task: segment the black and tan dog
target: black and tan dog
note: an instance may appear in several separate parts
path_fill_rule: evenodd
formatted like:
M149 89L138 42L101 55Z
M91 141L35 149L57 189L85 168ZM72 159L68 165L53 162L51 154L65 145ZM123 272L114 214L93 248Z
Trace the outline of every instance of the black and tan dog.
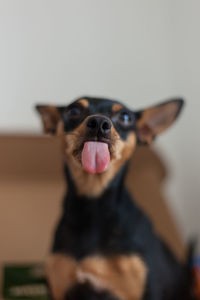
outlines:
M150 144L155 137L167 129L175 120L179 114L183 105L183 100L175 99L135 113L119 102L106 99L83 97L66 106L37 105L37 109L41 115L46 133L57 134L61 137L65 166L65 171L68 188L64 201L63 213L56 231L51 255L47 264L47 276L53 299L58 300L134 300L145 299L154 300L189 299L188 276L185 266L178 263L164 243L155 235L150 221L144 213L137 207L124 186L124 179L129 159L138 142Z

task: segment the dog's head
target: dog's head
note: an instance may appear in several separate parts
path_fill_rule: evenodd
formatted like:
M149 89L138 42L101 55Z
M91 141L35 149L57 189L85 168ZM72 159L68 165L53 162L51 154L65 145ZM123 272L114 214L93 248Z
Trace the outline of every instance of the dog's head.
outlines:
M150 144L155 137L167 129L175 120L180 112L183 105L183 99L177 99L171 100L144 110L135 112L129 109L124 105L117 101L105 99L82 97L67 106L62 106L40 105L36 106L42 118L45 133L55 134L61 137L63 150L66 162L77 187L78 193L92 197L97 196L103 191L122 166L130 157L137 143L143 143Z

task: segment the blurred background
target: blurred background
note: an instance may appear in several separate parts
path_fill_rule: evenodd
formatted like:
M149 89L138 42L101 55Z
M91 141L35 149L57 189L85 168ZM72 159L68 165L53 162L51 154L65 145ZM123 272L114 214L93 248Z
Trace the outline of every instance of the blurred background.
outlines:
M87 0L0 0L0 136L19 135L37 135L41 133L41 123L34 109L35 103L44 103L67 104L75 98L84 95L103 96L121 100L133 109L142 108L174 96L181 96L185 98L187 103L184 111L177 123L168 131L156 141L154 146L159 152L169 170L169 174L164 187L168 202L176 219L179 229L186 240L195 235L200 238L199 222L200 204L199 198L200 190L200 140L199 136L200 120L199 116L200 112L200 40L199 36L200 20L200 1L195 0ZM4 198L6 186L0 196L7 205L0 222L1 227L5 227L3 221L8 220L11 224L16 211L13 205L17 206L14 198L7 203ZM11 188L20 200L20 195L26 191L28 201L30 190L18 189L14 184ZM39 201L36 207L46 215L46 203L42 209ZM6 259L12 258L13 252L6 256L2 256ZM12 249L12 242L4 248ZM25 222L18 229L23 231ZM15 150L12 146L10 158ZM39 192L35 194L37 202ZM53 199L50 203L54 208ZM37 208L32 206L29 210ZM18 227L13 226L13 231ZM8 238L5 234L4 241ZM22 255L26 258L26 252ZM51 214L49 221L53 218ZM24 203L28 208L28 203Z

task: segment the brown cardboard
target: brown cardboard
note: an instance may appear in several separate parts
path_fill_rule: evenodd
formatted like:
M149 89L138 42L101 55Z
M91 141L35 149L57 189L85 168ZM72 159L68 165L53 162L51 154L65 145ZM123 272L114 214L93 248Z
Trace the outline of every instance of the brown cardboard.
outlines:
M61 210L62 197L65 190L65 185L62 172L62 165L58 139L54 138L39 136L2 136L0 138L0 262L5 262L16 261L20 262L29 261L43 261L48 253L54 227ZM183 258L184 254L184 249L180 234L177 230L172 215L167 206L161 188L162 183L166 175L166 170L156 153L145 147L139 147L133 156L129 173L127 177L127 184L131 193L135 195L138 203L148 214L152 219L157 231L167 242L179 258Z

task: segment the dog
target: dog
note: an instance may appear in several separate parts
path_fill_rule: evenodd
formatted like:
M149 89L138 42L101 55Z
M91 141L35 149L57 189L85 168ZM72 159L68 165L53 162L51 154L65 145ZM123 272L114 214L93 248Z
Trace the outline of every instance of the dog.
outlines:
M156 136L164 132L177 118L183 107L184 103L183 99L173 99L140 111L132 111L120 102L113 100L88 97L81 97L69 105L65 106L37 105L36 108L42 119L45 133L56 135L60 137L64 163L64 168L68 189L64 201L62 215L57 227L51 252L46 265L47 277L52 299L59 300L161 300L193 299L190 293L190 280L187 265L179 263L162 240L155 234L150 220L138 207L130 196L124 184L124 179L130 158L137 144L141 143L150 145Z

